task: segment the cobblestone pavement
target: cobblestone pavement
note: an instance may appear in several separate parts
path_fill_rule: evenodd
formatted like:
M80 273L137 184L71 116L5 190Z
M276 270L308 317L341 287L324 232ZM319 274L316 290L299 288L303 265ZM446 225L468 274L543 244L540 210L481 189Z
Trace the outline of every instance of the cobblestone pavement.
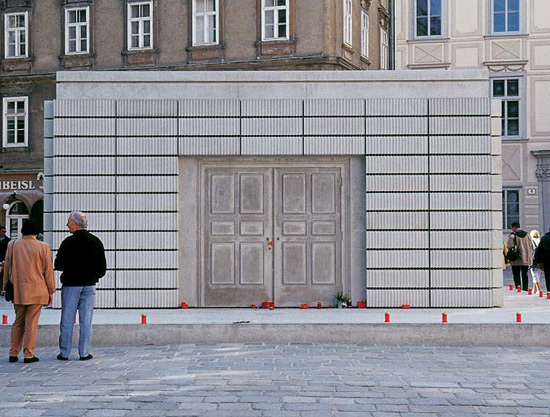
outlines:
M94 359L84 362L76 360L61 362L54 359L57 352L54 348L40 348L35 352L42 360L34 364L10 363L4 357L0 366L1 393L0 400L0 415L4 417L63 416L189 416L222 417L272 416L277 417L402 417L514 416L550 416L550 348L450 347L395 347L364 345L259 345L220 344L216 345L190 345L123 347L97 347L93 349Z

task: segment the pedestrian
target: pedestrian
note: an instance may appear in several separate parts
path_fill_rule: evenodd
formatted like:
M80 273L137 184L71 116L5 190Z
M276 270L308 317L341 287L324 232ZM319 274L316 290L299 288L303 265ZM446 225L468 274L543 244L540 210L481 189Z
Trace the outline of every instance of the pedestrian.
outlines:
M544 271L547 291L549 291L550 287L549 285L550 283L550 229L541 239L536 251L535 256L535 261L537 264L538 268Z
M13 284L14 294L13 300L16 317L11 330L11 347L9 353L9 362L17 362L19 353L23 345L24 363L39 362L39 358L34 355L39 319L43 305L51 304L55 290L51 250L48 244L37 240L39 230L34 222L28 220L23 223L21 230L22 238L10 242L8 246L5 261L5 270L3 282L3 289L5 290L9 281Z
M67 226L72 236L67 237L61 244L57 253L54 264L55 269L61 271L62 295L62 312L61 316L58 360L68 360L71 352L74 321L78 309L79 315L79 324L80 328L78 349L81 360L88 360L94 357L89 353L91 344L91 329L96 289L95 285L106 272L106 263L104 247L101 241L87 230L88 223L85 213L74 211L69 215Z
M0 282L3 282L3 268L4 270L3 263L8 243L9 243L10 239L6 234L6 229L4 226L0 225ZM4 295L4 291L0 290L1 295Z
M512 269L515 285L517 289L520 285L523 291L527 291L529 282L528 277L528 268L532 265L533 259L532 244L531 239L527 232L521 229L519 222L513 222L510 226L512 233L509 235L507 243L508 250L517 245L519 256L516 260L511 260L510 262Z
M533 285L533 294L537 294L540 291L542 291L540 285L540 279L542 272L538 267L537 263L533 261L533 264L529 268L532 277ZM538 230L531 230L530 235L533 246L533 256L535 255L537 247L540 243L540 234Z
M7 248L10 239L6 234L6 229L5 227L0 225L0 262L4 261Z

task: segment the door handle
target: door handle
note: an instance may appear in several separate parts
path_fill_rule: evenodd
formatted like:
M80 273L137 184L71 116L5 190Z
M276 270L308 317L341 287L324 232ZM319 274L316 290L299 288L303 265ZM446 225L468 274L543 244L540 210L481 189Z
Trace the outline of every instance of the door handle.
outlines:
M269 238L265 239L267 240L267 245L268 251L271 251L272 250L274 245L274 241L273 240L269 240Z

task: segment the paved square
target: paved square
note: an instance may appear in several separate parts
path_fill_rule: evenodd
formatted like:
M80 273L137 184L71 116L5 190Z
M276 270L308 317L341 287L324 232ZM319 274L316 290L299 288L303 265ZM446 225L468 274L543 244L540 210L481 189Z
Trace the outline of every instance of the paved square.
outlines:
M550 348L472 347L414 347L355 345L266 345L221 344L217 345L189 345L122 347L93 347L94 360L80 363L74 355L68 363L55 360L57 350L53 348L38 348L36 353L42 360L35 364L7 363L7 352L0 365L0 377L3 386L0 401L0 415L4 417L27 416L172 416L245 417L249 416L304 417L344 416L353 417L410 417L509 416L518 415L547 417L550 413Z

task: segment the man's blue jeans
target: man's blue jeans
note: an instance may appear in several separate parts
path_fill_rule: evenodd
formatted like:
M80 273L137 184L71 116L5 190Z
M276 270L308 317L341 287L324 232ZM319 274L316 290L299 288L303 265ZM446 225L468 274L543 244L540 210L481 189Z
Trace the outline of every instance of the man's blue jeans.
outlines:
M89 286L62 286L62 312L60 326L60 330L59 347L61 356L68 358L71 352L74 323L76 312L78 309L80 330L79 339L79 353L80 357L84 357L88 355L90 350L91 342L92 320L96 289L94 285Z

